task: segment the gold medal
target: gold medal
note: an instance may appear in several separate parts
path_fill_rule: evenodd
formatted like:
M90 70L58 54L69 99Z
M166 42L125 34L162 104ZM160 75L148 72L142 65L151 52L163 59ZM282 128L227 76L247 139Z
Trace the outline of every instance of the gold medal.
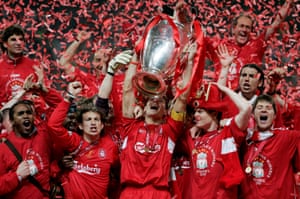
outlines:
M245 170L246 173L249 174L250 174L252 170L251 166L247 166Z
M195 149L192 150L192 155L197 154L197 150Z

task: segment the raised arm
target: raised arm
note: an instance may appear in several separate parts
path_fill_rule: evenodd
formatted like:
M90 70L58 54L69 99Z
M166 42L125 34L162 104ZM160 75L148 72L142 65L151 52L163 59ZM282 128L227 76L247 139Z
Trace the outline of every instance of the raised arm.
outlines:
M188 62L186 67L183 73L182 78L182 82L177 86L184 88L189 82L192 75L194 60L194 55L196 54L197 50L197 45L198 44L194 43L189 47L188 51L189 53L188 58ZM185 112L186 110L187 99L190 92L190 87L185 91L176 99L173 107L173 111L178 112Z
M107 71L105 77L102 82L100 87L99 88L96 103L96 107L106 112L107 116L109 112L109 99L111 92L113 88L114 75L118 68L122 65L127 65L130 61L132 57L132 50L128 50L121 53L116 56L109 62Z
M58 146L65 150L71 151L75 150L80 142L81 138L75 133L71 133L73 134L68 133L68 129L64 127L64 122L67 116L70 106L72 103L80 93L82 89L82 86L80 82L72 82L68 84L68 88L63 100L62 100L54 110L48 120L48 126L50 130L50 132L49 130L50 135L55 142L56 143L58 143Z
M137 61L138 61L136 53L135 53L132 58L132 60L127 69L125 76L123 88L122 105L122 109L123 117L130 118L134 118L134 109L135 99L136 101L132 80L137 71Z
M217 84L218 88L228 96L230 97L230 98L235 104L238 108L239 109L239 113L234 118L237 125L241 130L246 130L247 126L248 126L248 122L250 118L251 114L252 108L251 104L241 96L229 88L219 84Z
M221 44L218 47L217 51L216 49L216 53L219 58L220 62L222 66L221 71L219 75L217 83L221 85L226 86L227 79L229 68L231 65L233 61L236 57L235 55L229 53L227 46L223 44Z
M191 29L194 18L194 17L191 11L191 7L184 1L177 1L177 3L175 7L175 10L173 18L177 21L184 25L184 30L185 34L189 34L191 33Z
M17 94L9 101L6 103L5 104L0 110L1 112L5 110L5 109L9 109L17 102L23 97L26 92L24 89L20 89L22 90L19 90ZM26 80L25 81L26 83Z
M48 125L52 130L55 134L59 135L61 131L61 129L66 129L63 127L63 123L67 114L69 107L73 101L74 100L75 100L80 93L82 89L82 87L81 83L76 81L77 82L70 82L68 85L68 87L65 95L64 98L55 109L52 114L48 121Z
M113 80L114 75L117 69L122 65L126 65L131 61L132 55L132 50L126 50L117 55L111 60L110 61L108 65L108 69L105 77L99 88L98 95L98 97L106 99L108 99L112 90Z
M271 96L272 96L275 102L279 104L282 109L282 110L286 111L288 107L288 104L286 100L279 95L277 90L281 80L285 77L286 71L284 68L273 68L267 75L267 88L266 93Z
M14 104L20 100L26 93L28 91L32 89L35 89L40 90L46 92L48 92L48 90L45 85L44 80L44 75L43 68L40 66L38 66L34 65L33 67L38 78L37 82L34 81L35 77L34 78L34 74L29 74L26 78L24 82L23 88L20 90L18 92L13 98L2 107L0 111L2 111L6 109L8 109Z
M80 31L77 36L75 41L70 45L61 57L59 61L60 66L64 71L67 74L74 72L74 68L71 63L72 60L78 49L78 48L82 42L83 43L86 40L90 38L91 34L91 33L84 31Z
M45 76L44 72L43 67L42 65L36 65L32 67L35 69L35 73L37 77L37 81L35 82L32 80L34 79L33 75L29 75L26 79L24 83L24 89L27 91L33 89L37 91L39 91L39 96L43 98L49 107L49 109L47 110L54 109L63 99L61 95L57 90L46 86L45 80Z
M278 13L275 18L275 19L272 24L268 27L266 32L265 39L267 39L272 35L275 30L286 17L291 6L293 2L293 0L286 0L286 1L278 12Z

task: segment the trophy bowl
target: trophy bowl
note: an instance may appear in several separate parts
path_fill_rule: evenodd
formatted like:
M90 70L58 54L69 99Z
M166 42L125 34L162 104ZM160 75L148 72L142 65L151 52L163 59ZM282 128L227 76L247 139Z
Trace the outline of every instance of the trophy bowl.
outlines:
M180 29L182 25L174 22L175 26L171 26L168 20L161 20L155 25L151 28L146 36L144 46L141 53L141 69L133 78L133 84L140 93L145 96L152 97L164 95L167 89L165 81L173 77L176 67L178 60L178 56L180 52L180 45L176 45L174 35L174 31L179 31L179 39L183 38Z

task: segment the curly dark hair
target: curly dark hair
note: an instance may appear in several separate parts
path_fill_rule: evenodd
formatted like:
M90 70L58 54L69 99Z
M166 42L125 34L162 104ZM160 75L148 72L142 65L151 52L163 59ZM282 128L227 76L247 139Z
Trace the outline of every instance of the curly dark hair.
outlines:
M82 99L81 101L77 102L77 106L76 109L77 109L76 113L77 117L76 117L78 122L81 123L82 123L82 115L87 112L92 111L90 112L95 112L100 114L100 118L102 122L105 122L105 113L100 109L96 107L93 101L93 98L89 98L87 99Z

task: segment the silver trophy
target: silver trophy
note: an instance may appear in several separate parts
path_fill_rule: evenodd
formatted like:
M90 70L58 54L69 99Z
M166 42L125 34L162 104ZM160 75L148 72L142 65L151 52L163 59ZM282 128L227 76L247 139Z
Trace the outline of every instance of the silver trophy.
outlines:
M175 26L170 26L169 21L164 19L160 21L149 30L146 36L144 46L141 53L141 66L142 70L135 75L133 79L133 83L138 91L145 96L151 97L164 95L166 91L167 86L165 81L172 79L174 75L176 67L178 61L178 57L188 40L188 35L184 33L182 24L174 22ZM174 36L174 31L178 31L180 43L177 46Z

